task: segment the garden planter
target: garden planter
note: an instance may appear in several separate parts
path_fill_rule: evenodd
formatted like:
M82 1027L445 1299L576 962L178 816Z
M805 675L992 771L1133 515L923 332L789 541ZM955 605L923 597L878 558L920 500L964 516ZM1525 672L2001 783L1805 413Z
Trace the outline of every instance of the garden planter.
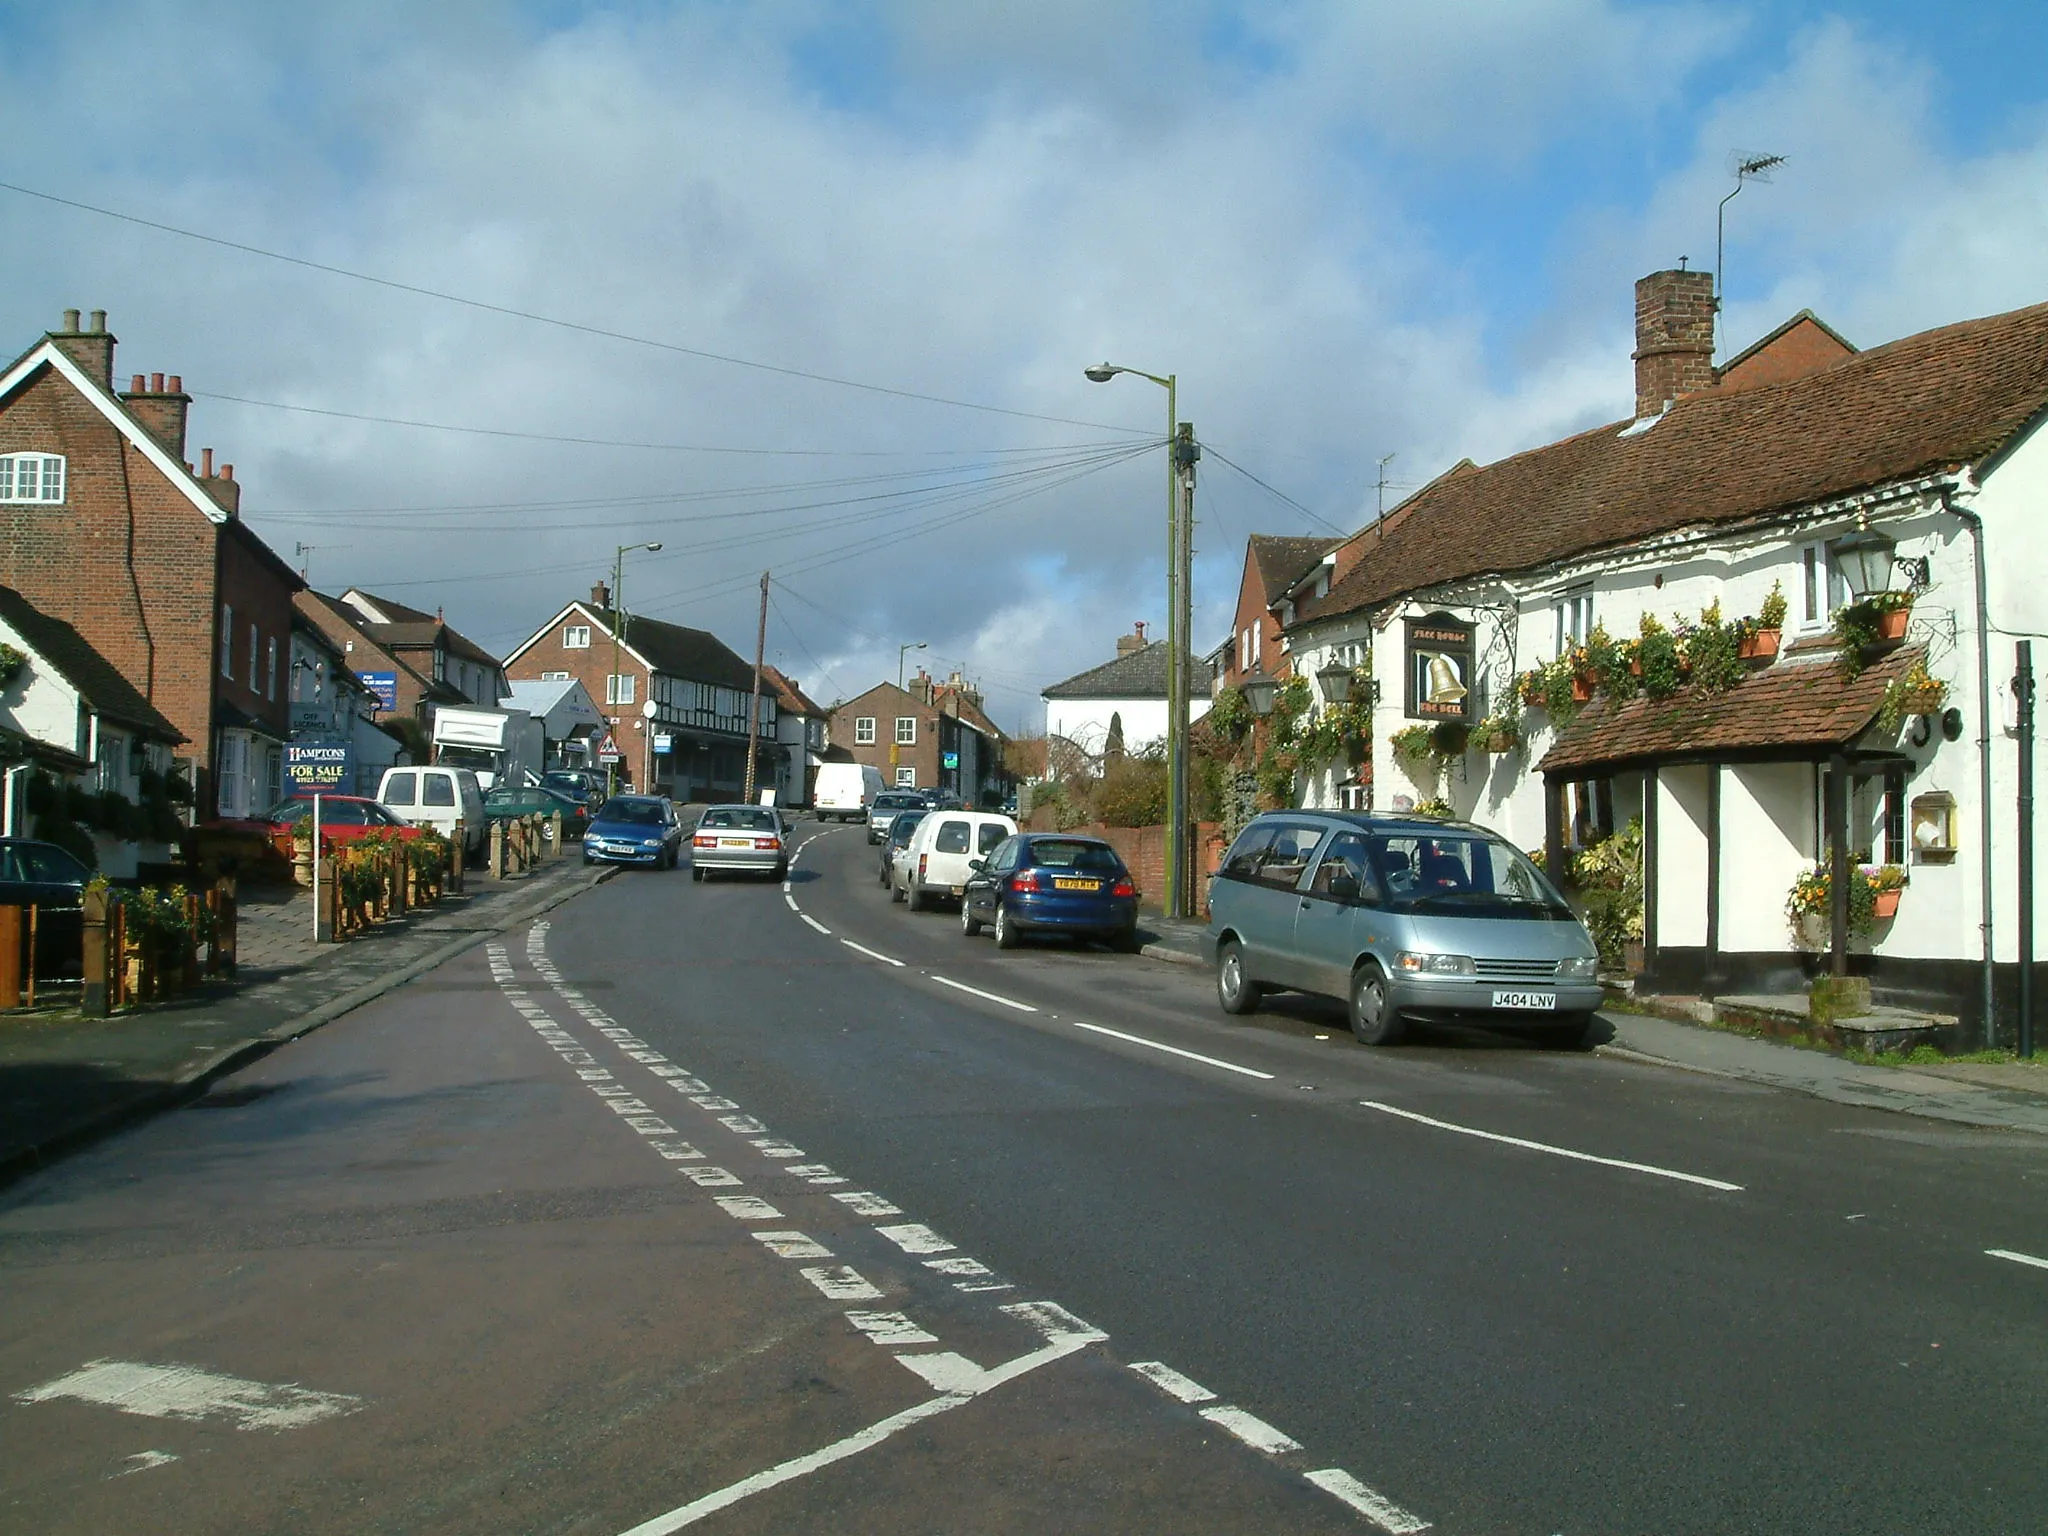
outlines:
M1946 691L1942 688L1935 688L1901 696L1899 713L1903 716L1918 716L1939 714L1946 700Z
M1594 695L1595 681L1593 677L1581 674L1575 675L1572 681L1572 698L1575 703L1584 704L1590 702Z
M1775 629L1761 629L1742 636L1738 643L1738 655L1740 659L1760 664L1767 664L1778 655L1782 631Z
M1873 913L1876 920L1887 920L1893 918L1896 914L1902 892L1898 888L1875 892Z
M1543 700L1543 691L1541 685L1525 679L1520 689L1523 705L1530 707L1541 707Z
M1889 643L1903 640L1906 634L1910 613L1908 608L1893 608L1877 614L1876 627L1877 637L1880 642Z

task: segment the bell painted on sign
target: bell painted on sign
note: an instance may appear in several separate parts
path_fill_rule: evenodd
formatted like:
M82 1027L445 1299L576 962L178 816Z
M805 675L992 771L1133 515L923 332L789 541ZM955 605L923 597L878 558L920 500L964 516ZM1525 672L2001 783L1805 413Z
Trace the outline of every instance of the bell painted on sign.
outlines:
M1462 683L1458 669L1453 659L1440 653L1433 653L1428 656L1428 686L1427 702L1433 704L1459 704L1466 698L1468 690Z

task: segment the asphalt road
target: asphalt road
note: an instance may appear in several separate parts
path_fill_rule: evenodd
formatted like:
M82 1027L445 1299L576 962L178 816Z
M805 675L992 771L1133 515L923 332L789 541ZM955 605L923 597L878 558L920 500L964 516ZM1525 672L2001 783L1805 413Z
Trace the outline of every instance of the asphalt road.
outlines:
M181 1110L15 1188L0 1209L0 1526L10 1530L946 1531L1435 1529L1446 1532L2038 1532L2048 1525L2048 1271L1986 1253L2048 1254L2048 1151L2036 1137L1964 1130L1474 1032L1434 1031L1390 1052L1356 1047L1335 1010L1288 998L1246 1021L1222 1016L1203 973L1103 951L996 950L943 915L890 906L859 831L811 828L790 887L634 872L302 1041Z

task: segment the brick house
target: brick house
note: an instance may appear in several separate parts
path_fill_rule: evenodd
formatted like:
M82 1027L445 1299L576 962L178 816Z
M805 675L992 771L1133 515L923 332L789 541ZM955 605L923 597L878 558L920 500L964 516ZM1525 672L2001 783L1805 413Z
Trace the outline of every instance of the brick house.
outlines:
M351 671L379 694L374 716L383 721L410 720L425 726L435 705L466 703L465 696L451 684L437 683L429 671L424 673L370 634L370 626L357 610L334 596L307 589L295 594L296 613L343 654Z
M707 631L612 611L607 585L598 583L588 601L571 602L505 658L505 669L513 680L579 681L604 712L619 756L617 772L626 783L683 800L738 800L744 787L749 715L755 683L753 667ZM778 693L771 686L760 693L756 783L774 784L779 712Z
M192 773L197 815L243 814L268 803L281 787L282 749L289 733L286 673L297 575L239 517L240 487L229 464L214 473L212 449L204 450L198 470L185 460L188 396L178 375L135 375L125 393L113 390L114 339L99 311L81 329L78 311L66 311L63 323L0 373L0 580L41 610L74 626L186 740L179 759Z
M447 624L441 611L431 614L352 587L331 602L350 617L363 636L402 667L397 712L426 716L421 703L496 706L505 695L507 678L500 660ZM425 679L433 686L414 693L415 679Z
M1003 761L1004 735L983 712L979 693L956 673L942 685L920 670L907 689L882 683L831 711L830 739L836 755L843 750L852 760L878 766L887 785L947 790L976 805L1008 783Z

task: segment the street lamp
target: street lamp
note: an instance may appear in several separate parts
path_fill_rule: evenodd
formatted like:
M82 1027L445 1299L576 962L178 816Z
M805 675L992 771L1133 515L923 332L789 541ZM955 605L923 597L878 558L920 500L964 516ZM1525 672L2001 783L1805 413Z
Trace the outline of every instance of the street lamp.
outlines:
M903 690L905 677L905 659L908 649L926 649L928 642L917 642L899 646L899 691Z
M626 553L639 551L658 552L663 546L658 540L639 544L616 546L613 581L610 593L612 610L609 626L612 635L611 650L611 669L607 690L607 706L616 708L620 691L619 656L626 619L622 598L623 557ZM612 738L615 762L606 765L608 796L616 788L616 760L618 743L615 734ZM608 729L619 724L616 716L607 716ZM651 780L651 757L648 774Z
M1186 659L1189 651L1189 596L1191 533L1182 505L1181 485L1182 455L1177 450L1177 375L1160 375L1105 362L1084 369L1084 376L1093 383L1106 383L1125 373L1149 380L1167 391L1167 549L1168 645L1167 674L1168 709L1169 825L1163 859L1167 917L1185 916L1183 865L1187 840L1187 781L1188 683ZM1192 453L1186 462L1191 474Z

